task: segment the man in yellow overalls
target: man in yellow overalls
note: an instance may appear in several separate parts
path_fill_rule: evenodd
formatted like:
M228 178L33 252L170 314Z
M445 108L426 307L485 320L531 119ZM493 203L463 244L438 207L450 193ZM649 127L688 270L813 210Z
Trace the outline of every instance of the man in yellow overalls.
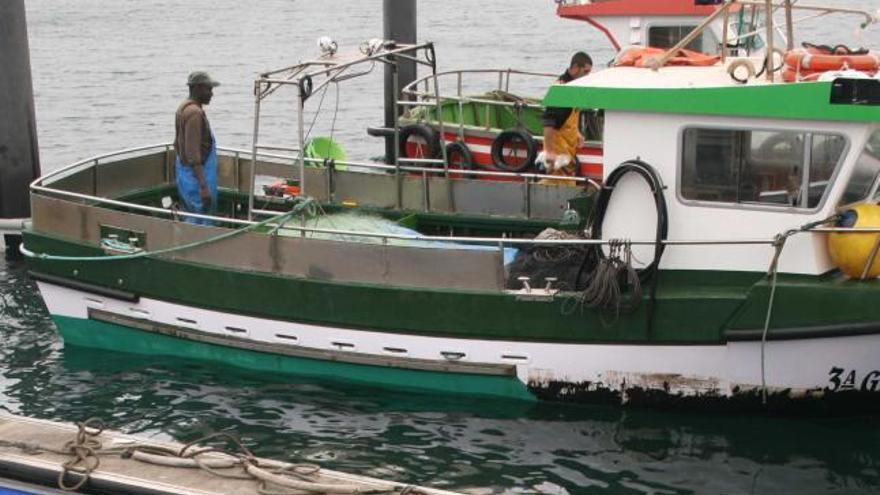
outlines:
M561 108L547 107L542 115L542 120L544 141L543 160L547 174L569 177L576 175L576 156L578 147L584 142L579 129L580 111L572 108ZM584 52L578 52L572 57L569 67L557 80L555 84L565 84L587 75L592 71L592 60L589 55ZM572 181L561 179L546 179L539 182L547 184L571 184Z

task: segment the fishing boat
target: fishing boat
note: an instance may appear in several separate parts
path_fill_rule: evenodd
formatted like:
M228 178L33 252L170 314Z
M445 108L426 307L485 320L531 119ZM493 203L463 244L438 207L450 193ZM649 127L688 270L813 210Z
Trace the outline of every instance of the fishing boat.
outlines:
M450 169L447 161L394 156L391 164L306 158L303 108L320 89L353 76L374 62L392 63L405 55L436 71L432 45L384 45L353 59L329 58L262 74L255 84L255 130L252 150L224 150L219 162L221 189L219 214L200 215L174 209L173 150L169 144L130 149L81 161L39 178L31 186L33 219L21 249L66 346L211 360L270 373L292 373L409 390L473 394L487 397L700 408L871 409L880 404L880 284L880 224L876 201L880 184L880 104L874 52L795 48L792 35L784 48L788 68L724 50L710 61L683 50L705 27L734 8L775 10L774 4L729 0L674 48L658 51L642 47L621 53L615 66L548 91L543 105L604 110L603 184L580 176L560 183L540 174L472 170L465 174ZM270 96L292 90L298 109L298 145L270 155L258 137L261 108ZM299 196L261 196L257 184L267 175L295 182ZM372 218L370 228L345 228L344 215ZM195 216L213 224L196 226L183 220ZM477 180L492 175L509 180Z
M406 99L430 104L438 92L431 86L436 79L439 87L440 108L435 111L432 105L408 107L400 120L402 136L400 154L414 158L438 158L441 154L441 145L452 168L494 170L518 172L539 171L541 167L539 157L543 147L543 129L541 115L545 108L537 95L543 94L560 75L511 68L499 69L446 70L436 76L428 75L405 86L401 91ZM671 48L700 25L705 18L719 9L717 4L698 5L692 0L678 0L659 2L639 0L569 0L557 2L557 15L561 18L584 22L603 33L615 53L628 46L648 46L656 48ZM704 53L719 53L725 25L729 29L728 48L746 56L758 56L766 46L760 13L735 6L726 16L713 18L684 48ZM580 131L585 140L576 153L575 175L602 180L602 146L603 111L595 109L582 109ZM602 63L597 59L593 70L600 70ZM445 129L441 134L438 123L442 119ZM377 129L372 134L388 135ZM489 180L503 180L496 177L484 176Z

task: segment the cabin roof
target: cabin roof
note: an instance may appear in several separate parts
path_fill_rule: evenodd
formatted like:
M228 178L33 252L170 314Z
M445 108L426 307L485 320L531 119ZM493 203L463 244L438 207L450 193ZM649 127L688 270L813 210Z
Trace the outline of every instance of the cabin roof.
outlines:
M659 70L628 67L615 67L600 71L568 84L551 86L543 101L545 106L576 108L584 108L657 113L719 115L743 117L838 121L880 122L880 105L831 104L832 82L815 82L783 83L779 74L776 83L767 82L765 78L753 79L747 84L740 84L731 79L724 64L709 67L665 67Z
M710 15L717 9L719 5L695 5L694 0L600 0L582 1L570 1L561 3L557 9L557 15L564 18L583 20L590 17L619 16L690 16L701 18Z

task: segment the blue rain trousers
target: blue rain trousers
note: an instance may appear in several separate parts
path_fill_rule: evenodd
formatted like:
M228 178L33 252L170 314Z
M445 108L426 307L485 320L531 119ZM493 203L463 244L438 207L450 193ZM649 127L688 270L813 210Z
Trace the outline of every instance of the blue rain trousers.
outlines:
M216 140L212 134L212 144L209 152L203 163L203 171L211 199L210 207L206 209L203 204L200 194L198 180L194 172L193 167L184 165L178 155L175 162L176 178L178 192L183 208L186 212L212 215L216 213L218 195L217 174L217 155ZM184 222L201 225L213 225L214 221L199 218L185 217Z

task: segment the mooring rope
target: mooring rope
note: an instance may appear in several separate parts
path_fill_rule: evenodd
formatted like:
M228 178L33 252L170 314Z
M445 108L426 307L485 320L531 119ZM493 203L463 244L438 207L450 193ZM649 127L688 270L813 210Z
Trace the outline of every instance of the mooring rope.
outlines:
M776 236L773 243L774 249L774 254L768 272L768 277L770 281L770 290L767 309L761 338L760 355L761 391L762 405L767 405L766 362L766 346L775 300L778 277L778 267L780 257L788 239L796 234L807 232L819 226L837 221L839 214L835 214L827 218L817 221L805 224L798 228L789 230Z
M21 254L29 258L51 261L67 261L92 262L129 260L173 253L196 248L226 240L253 231L278 221L279 226L284 224L294 216L302 213L313 215L317 208L315 201L309 197L299 197L291 210L265 220L206 239L153 251L140 251L135 253L98 256L65 256L34 252L27 249L23 243L20 247ZM277 226L270 234L275 234L279 228Z
M311 463L285 463L257 458L236 435L221 432L208 435L188 443L178 449L154 445L133 445L105 448L99 438L105 428L103 422L96 417L77 423L77 431L73 440L68 441L60 449L29 442L17 442L0 440L0 447L16 448L29 455L49 453L70 457L62 465L57 480L58 487L65 491L77 491L88 483L92 475L100 466L102 456L115 456L140 462L177 469L199 469L211 475L228 479L251 480L258 483L257 490L261 495L296 495L304 492L344 495L362 495L379 494L416 495L425 493L415 485L385 482L378 487L354 482L334 483L320 480L322 467ZM202 444L219 439L233 445L234 449L230 451Z

